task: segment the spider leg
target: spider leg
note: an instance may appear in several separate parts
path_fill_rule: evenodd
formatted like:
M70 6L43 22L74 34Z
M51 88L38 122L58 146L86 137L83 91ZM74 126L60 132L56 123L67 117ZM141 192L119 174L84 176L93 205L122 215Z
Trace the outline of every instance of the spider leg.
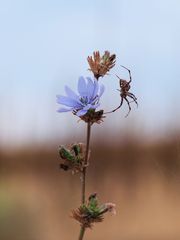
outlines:
M121 101L119 106L113 110L108 112L103 113L105 114L112 113L116 111L122 106L123 102L123 97L121 97Z
M128 83L130 84L132 80L131 71L129 69L122 65L119 65L128 71L129 75L129 79L130 79Z
M128 94L126 95L134 100L131 102L135 102L138 108L138 106L137 99L134 94L130 93L126 93Z
M128 92L128 94L132 96L137 100L136 96L132 93Z
M131 110L131 107L129 102L127 98L125 96L124 98L128 105L129 109L129 110L125 117L127 117L129 114Z
M121 79L117 74L116 76L120 81Z

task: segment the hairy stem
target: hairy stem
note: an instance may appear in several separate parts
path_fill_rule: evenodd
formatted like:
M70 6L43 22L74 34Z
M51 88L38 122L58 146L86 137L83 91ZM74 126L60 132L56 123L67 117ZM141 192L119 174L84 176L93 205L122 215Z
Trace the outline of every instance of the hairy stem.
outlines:
M85 198L86 182L86 167L88 163L89 149L90 142L91 128L91 124L89 121L87 124L87 128L86 145L85 162L85 167L83 168L82 177L82 185L81 200L81 204L84 204L85 202ZM79 237L79 240L82 240L85 232L85 227L83 226L81 226Z

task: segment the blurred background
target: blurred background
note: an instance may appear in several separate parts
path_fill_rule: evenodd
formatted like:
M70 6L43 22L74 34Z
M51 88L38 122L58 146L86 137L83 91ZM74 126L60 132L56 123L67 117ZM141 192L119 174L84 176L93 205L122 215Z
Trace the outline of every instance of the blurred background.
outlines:
M103 53L106 49L117 55L116 65L109 75L99 80L107 87L101 101L101 108L107 111L116 108L120 101L118 92L116 90L119 86L116 74L127 80L129 74L119 66L123 65L131 69L133 79L130 91L138 97L139 108L132 104L132 110L129 116L125 118L128 108L125 103L119 111L107 116L102 125L93 125L91 143L91 163L88 170L88 181L87 194L98 192L100 202L114 202L117 206L117 216L107 215L104 222L87 231L85 239L144 240L180 240L180 192L179 188L180 180L180 80L179 58L180 54L180 17L179 13L180 5L179 0L154 0L150 1L136 0L88 1L36 0L0 0L0 7L0 180L0 240L42 240L77 239L80 225L70 218L72 208L78 207L80 202L80 180L79 175L72 176L70 172L63 172L59 167L58 145L85 141L86 126L70 113L57 114L56 94L64 94L64 84L76 90L79 75L91 76L86 59L95 49Z

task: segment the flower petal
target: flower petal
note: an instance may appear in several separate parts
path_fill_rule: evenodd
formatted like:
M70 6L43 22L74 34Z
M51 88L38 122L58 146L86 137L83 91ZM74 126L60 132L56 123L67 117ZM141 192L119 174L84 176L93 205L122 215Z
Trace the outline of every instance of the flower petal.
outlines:
M90 104L86 105L84 108L83 106L83 110L90 110L88 109L92 108L92 104Z
M79 78L78 85L78 91L81 97L87 96L87 85L85 80L82 76Z
M92 99L95 98L98 92L99 87L98 82L95 78L94 81L94 90L92 95Z
M90 108L95 109L100 106L100 103L98 103L90 106L92 107Z
M89 77L87 77L87 81L88 81L87 85L88 99L91 100L93 95L94 89L94 85L93 80Z
M105 90L105 86L102 84L100 87L100 91L98 95L99 97L100 98L104 92Z
M67 86L65 86L65 90L68 97L72 99L74 99L78 101L79 100L79 96L72 90Z
M88 110L80 109L82 110L80 110L75 114L78 116L82 116L86 114Z
M98 103L100 99L98 95L97 94L93 100L92 98L91 105L95 105L95 103Z
M75 100L65 96L58 95L57 98L57 103L67 106L76 108L81 107L81 104Z
M58 112L65 112L72 111L74 109L72 108L61 108L56 111Z

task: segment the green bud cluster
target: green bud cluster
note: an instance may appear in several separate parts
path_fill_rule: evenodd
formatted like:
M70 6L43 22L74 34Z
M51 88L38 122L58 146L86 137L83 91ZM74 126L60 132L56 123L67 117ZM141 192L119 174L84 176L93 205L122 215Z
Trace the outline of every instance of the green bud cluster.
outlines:
M77 143L79 144L73 144L69 149L63 146L60 146L59 149L59 153L60 157L64 160L64 163L60 164L60 167L65 170L72 169L73 171L73 169L78 171L82 169L84 158L84 145L81 143Z

